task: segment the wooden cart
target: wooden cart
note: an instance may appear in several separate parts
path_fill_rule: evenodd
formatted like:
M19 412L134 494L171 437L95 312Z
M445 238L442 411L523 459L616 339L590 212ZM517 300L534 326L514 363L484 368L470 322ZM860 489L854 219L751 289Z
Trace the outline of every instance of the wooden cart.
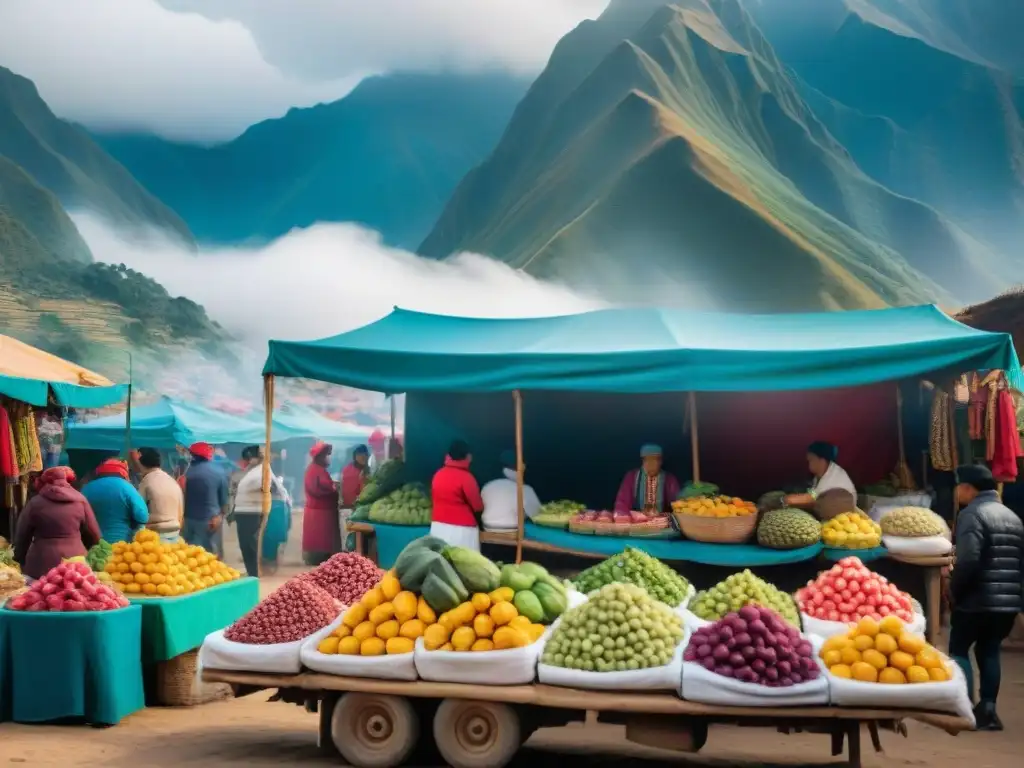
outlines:
M347 763L362 768L383 768L408 764L427 765L441 763L456 768L502 768L536 729L585 720L587 712L597 712L599 721L625 725L628 741L683 752L698 752L705 744L709 726L722 724L774 728L786 732L813 731L832 735L832 755L841 755L846 740L849 766L861 765L860 726L866 723L875 749L880 750L879 729L904 732L903 719L920 720L953 734L972 728L971 722L952 715L919 711L823 707L761 708L712 706L685 701L672 694L590 691L541 685L491 686L448 683L390 681L316 674L276 675L203 669L203 681L229 683L238 697L267 689L277 689L281 698L320 714L319 745L338 752Z

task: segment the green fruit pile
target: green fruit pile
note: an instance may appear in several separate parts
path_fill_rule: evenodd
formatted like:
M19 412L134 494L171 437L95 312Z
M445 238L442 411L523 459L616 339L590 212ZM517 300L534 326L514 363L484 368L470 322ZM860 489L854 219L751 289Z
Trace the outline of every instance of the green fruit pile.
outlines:
M566 528L571 518L586 508L584 504L568 500L560 500L547 503L542 506L537 514L532 517L531 521L535 524L547 527Z
M765 514L757 529L757 541L761 546L782 550L795 549L813 545L821 540L821 526L817 519L807 512L797 509L785 508Z
M795 601L792 596L756 576L749 569L733 574L709 589L698 593L691 602L689 609L695 616L708 621L716 621L728 614L737 612L746 605L759 605L773 610L793 626L800 627L799 612Z
M95 545L89 549L85 558L86 562L94 572L102 572L113 553L112 545L102 539Z
M369 505L384 497L402 485L405 472L404 462L400 459L391 459L384 462L370 480L365 484L356 501L356 506Z
M549 624L563 614L567 607L567 592L564 583L552 575L541 565L531 562L523 562L517 565L507 564L500 568L500 586L511 589L514 594L512 601L520 614L527 617L534 623Z
M883 534L891 536L904 537L947 536L949 532L945 522L936 514L929 509L917 507L900 507L887 513L880 519L880 524Z
M679 605L690 591L690 584L686 579L664 563L639 549L627 547L623 552L585 570L576 577L574 584L580 592L587 593L613 583L630 583L643 588L653 597L671 607Z
M547 665L584 671L601 672L636 670L668 665L684 634L681 618L665 606L657 602L641 587L631 584L609 584L593 594L587 602L566 612L545 646L541 661Z
M431 521L432 507L431 500L420 486L410 483L371 504L368 520L380 523L402 525L429 525Z

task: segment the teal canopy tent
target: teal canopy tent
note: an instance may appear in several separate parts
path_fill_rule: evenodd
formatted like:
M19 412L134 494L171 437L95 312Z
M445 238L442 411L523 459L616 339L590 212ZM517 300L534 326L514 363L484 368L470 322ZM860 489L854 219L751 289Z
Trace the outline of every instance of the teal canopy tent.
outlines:
M934 305L904 308L787 315L740 315L651 308L618 308L565 316L528 319L482 319L441 316L398 309L369 325L329 338L305 342L271 341L264 374L307 378L381 392L499 392L519 389L631 393L761 391L826 389L985 369L1002 369L1020 387L1020 365L1009 334L975 330L950 318Z
M116 384L102 376L82 367L8 336L0 335L0 394L39 407L47 406L52 395L53 402L72 408L99 408L119 402L126 398L129 386Z
M262 444L265 438L263 413L253 413L246 417L235 416L193 404L164 397L156 403L133 407L131 415L131 438L133 445L167 449L200 441L216 445L228 443ZM286 412L274 413L274 433L278 440L315 437L337 445L355 444L366 439L366 430L324 418L313 411L292 406ZM67 449L104 450L119 450L124 446L127 414L117 414L90 422L69 425Z

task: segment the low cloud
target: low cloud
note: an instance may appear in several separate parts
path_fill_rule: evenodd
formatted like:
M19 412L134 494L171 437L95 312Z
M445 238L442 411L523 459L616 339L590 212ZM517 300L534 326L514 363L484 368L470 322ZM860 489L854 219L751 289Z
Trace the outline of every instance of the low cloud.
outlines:
M606 306L601 300L582 295L563 286L542 282L485 256L464 253L442 263L383 246L377 234L352 224L321 224L295 231L263 247L208 249L196 256L155 233L145 240L119 233L92 215L77 214L72 217L98 261L124 264L159 281L172 294L185 296L203 305L209 314L252 349L264 350L267 339L300 340L327 337L371 322L389 313L394 306L433 313L480 317L518 317L568 314Z

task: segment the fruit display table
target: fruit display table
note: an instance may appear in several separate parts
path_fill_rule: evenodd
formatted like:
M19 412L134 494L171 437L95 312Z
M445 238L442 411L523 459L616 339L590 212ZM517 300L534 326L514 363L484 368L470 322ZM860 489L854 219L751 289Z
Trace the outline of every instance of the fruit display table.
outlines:
M0 720L35 724L77 718L96 725L114 725L145 706L141 658L142 610L137 605L115 610L66 613L0 611Z
M833 562L837 562L848 556L854 556L865 563L884 558L889 556L888 550L883 546L865 549L858 549L836 548L825 546L822 551L822 557L827 560Z
M355 551L370 557L383 568L390 568L401 551L411 541L429 534L429 526L414 526L392 525L362 521L346 521L345 534L355 534ZM482 544L516 547L516 531L480 531L480 540ZM370 538L374 539L374 552L370 553Z
M527 523L524 530L524 549L572 554L585 557L602 558L617 554L627 546L642 550L662 560L741 568L790 564L815 559L823 549L820 543L794 550L776 550L748 544L713 544L677 539L648 539L640 537L619 537L581 534Z
M253 608L259 601L259 580L247 577L186 595L170 597L129 596L130 601L142 609L142 661L147 664L165 661L200 647L208 634L227 627Z

